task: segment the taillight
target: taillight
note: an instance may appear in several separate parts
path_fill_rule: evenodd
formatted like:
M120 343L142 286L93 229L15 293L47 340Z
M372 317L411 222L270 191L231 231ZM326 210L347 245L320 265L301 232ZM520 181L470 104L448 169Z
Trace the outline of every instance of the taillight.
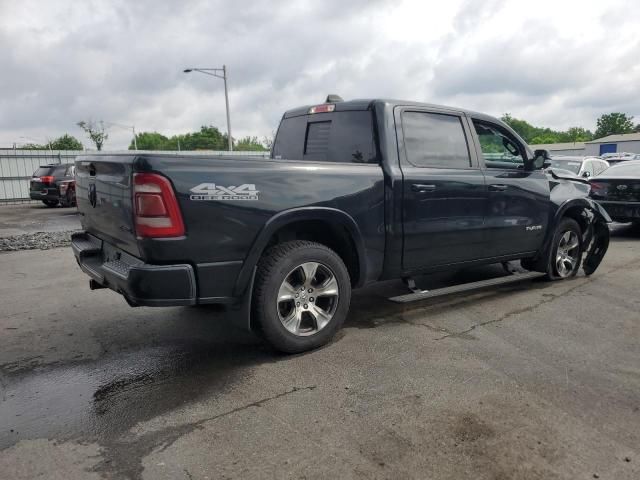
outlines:
M175 193L169 180L161 175L150 173L135 173L134 178L134 187L133 194L136 232L138 237L154 238L163 237L179 237L185 234L184 225Z
M333 112L335 109L335 105L333 104L324 104L315 106L309 108L308 112L309 114Z
M606 186L604 184L600 183L593 181L595 182L590 182L591 192L592 193L598 195L603 194Z
M46 184L50 184L54 183L55 179L55 177L53 176L43 176L41 177L40 178L40 182Z

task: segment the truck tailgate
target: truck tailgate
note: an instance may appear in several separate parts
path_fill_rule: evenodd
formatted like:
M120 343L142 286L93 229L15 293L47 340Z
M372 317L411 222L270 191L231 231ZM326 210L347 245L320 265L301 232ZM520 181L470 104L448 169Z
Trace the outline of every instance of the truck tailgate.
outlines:
M85 157L81 156L77 157L75 164L77 206L80 213L82 226L88 232L135 256L141 256L136 238L133 215L132 192L132 179L134 155L93 155Z

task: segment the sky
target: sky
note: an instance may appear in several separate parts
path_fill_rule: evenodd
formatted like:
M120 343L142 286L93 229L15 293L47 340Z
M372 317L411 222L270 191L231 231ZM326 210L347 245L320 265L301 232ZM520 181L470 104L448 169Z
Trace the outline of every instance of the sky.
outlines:
M507 113L539 126L561 129L579 125L594 131L598 115L615 111L629 113L640 124L640 10L636 0L580 1L553 0L523 1L484 0L408 1L359 0L287 1L177 1L155 0L65 1L0 0L0 147L36 143L68 133L91 146L76 122L93 119L171 135L200 129L200 125L214 125L226 132L223 80L196 73L184 74L184 68L227 66L233 138L272 136L285 109L322 102L330 92L346 99L384 97L450 105L480 111L497 116ZM131 130L112 124L105 149L126 149L131 141Z

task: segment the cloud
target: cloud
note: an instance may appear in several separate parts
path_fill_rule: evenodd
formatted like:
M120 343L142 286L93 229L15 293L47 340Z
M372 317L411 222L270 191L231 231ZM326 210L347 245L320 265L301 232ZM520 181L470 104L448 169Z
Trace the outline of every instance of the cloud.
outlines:
M67 132L83 137L75 123L86 117L135 126L138 131L156 130L166 134L190 131L210 123L226 130L223 81L195 73L184 75L183 68L228 66L233 136L268 135L275 129L284 109L321 101L330 92L347 98L390 97L457 105L499 115L504 112L559 129L578 124L592 129L599 113L616 110L640 116L640 104L634 91L640 80L636 54L640 45L640 13L632 1L602 2L520 2L488 1L409 2L373 1L277 2L171 1L53 2L27 0L0 3L0 146L8 146L26 136L42 138ZM131 138L128 130L113 127L106 148L126 148Z

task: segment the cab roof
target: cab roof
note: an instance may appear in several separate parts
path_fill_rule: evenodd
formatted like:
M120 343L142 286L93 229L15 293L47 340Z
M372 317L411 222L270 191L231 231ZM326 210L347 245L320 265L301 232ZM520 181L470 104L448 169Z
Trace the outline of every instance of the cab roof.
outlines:
M394 99L372 98L367 99L355 99L346 101L330 102L335 105L335 111L349 111L368 110L377 107L386 107L405 106L412 107L429 108L452 111L463 113L476 118L485 118L492 121L496 121L502 124L503 122L496 118L482 113L460 108L436 104ZM288 118L308 114L310 108L319 105L323 105L328 102L320 102L317 104L311 104L287 110L284 114L284 118Z

